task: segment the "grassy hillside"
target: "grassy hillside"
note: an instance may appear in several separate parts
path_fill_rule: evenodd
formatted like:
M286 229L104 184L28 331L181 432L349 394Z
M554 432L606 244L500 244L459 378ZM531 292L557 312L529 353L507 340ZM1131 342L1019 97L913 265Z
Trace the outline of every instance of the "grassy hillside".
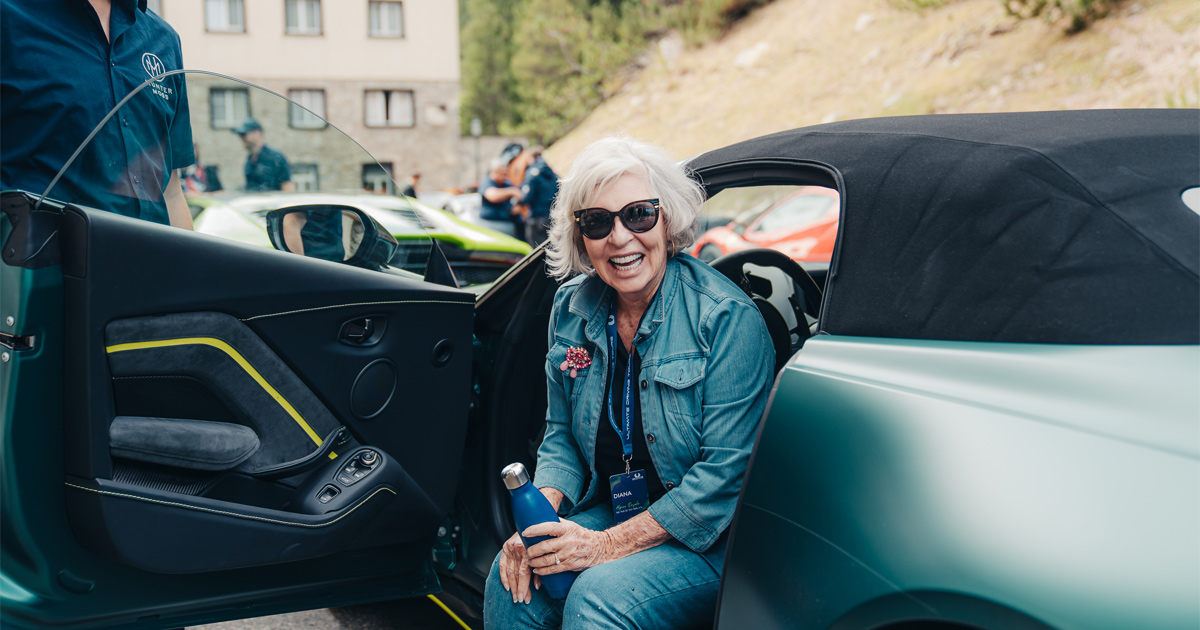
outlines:
M1195 0L1147 0L1123 3L1115 13L1078 35L1065 35L1062 27L1039 20L1017 21L1006 14L998 0L952 0L940 8L913 10L894 0L778 0L748 16L723 38L697 49L685 49L678 37L667 37L644 56L644 68L619 92L546 152L549 162L563 174L582 146L595 139L618 132L660 144L680 158L733 142L781 130L836 120L893 115L1125 107L1200 107L1200 3Z

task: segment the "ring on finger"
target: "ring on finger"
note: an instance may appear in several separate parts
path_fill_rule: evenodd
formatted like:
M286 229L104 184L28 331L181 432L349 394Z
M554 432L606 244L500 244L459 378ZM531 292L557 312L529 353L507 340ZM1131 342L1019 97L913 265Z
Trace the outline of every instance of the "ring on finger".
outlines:
M557 552L552 552L555 558L555 564L558 565L560 564L560 561L556 553Z

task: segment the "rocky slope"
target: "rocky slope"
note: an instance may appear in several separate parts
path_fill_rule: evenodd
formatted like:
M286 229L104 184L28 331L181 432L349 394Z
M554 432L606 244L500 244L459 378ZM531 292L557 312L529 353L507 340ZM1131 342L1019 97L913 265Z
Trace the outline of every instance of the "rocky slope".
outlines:
M663 145L678 158L770 132L835 120L894 115L1123 107L1200 107L1200 3L1195 0L1145 0L1125 3L1117 12L1078 35L1065 35L1061 27L1038 20L1017 21L1006 15L998 0L953 0L941 8L917 11L890 0L778 0L745 18L723 38L697 49L685 49L676 35L663 39L644 56L644 66L621 90L546 152L550 163L563 174L581 148L598 137L621 133Z

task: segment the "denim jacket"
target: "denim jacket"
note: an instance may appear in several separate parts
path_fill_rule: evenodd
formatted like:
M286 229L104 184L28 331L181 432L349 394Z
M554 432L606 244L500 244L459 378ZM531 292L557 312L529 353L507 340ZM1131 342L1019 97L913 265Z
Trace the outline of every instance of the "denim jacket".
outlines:
M637 330L634 343L642 359L639 383L643 428L649 454L667 492L648 511L671 536L696 552L710 550L732 520L740 487L773 378L774 350L763 320L755 304L727 278L689 255L670 257L663 280ZM558 289L551 314L547 363L548 399L546 434L538 453L535 486L555 488L565 494L564 507L587 504L597 492L606 502L609 483L596 479L594 458L608 371L606 320L613 291L596 275L576 277ZM559 369L570 347L585 347L593 362L573 377ZM593 481L584 489L585 477Z

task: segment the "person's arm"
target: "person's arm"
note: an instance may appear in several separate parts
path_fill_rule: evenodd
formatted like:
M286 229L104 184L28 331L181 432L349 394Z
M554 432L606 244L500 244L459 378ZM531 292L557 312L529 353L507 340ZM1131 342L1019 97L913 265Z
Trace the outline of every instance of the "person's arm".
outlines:
M171 175L164 193L164 200L167 206L169 222L171 226L189 230L194 230L191 212L181 186L178 169L172 171Z
M568 500L573 504L583 489L585 463L579 458L579 449L571 428L571 414L564 379L568 378L559 368L554 359L548 356L545 369L548 393L548 404L546 416L546 434L538 451L534 482L556 511L560 511ZM540 580L530 572L529 557L518 532L503 544L499 567L502 585L512 594L514 602L531 600L532 594L530 586L540 587ZM555 348L555 331L561 315L567 312L569 300L577 285L566 285L556 293L548 331L548 346L553 353Z
M753 304L727 298L701 322L701 333L710 349L705 364L699 456L699 460L689 468L674 488L649 507L649 512L674 538L694 551L703 552L713 545L732 520L743 475L747 467L760 419L766 406L774 376L774 356L773 345L760 312Z
M291 179L291 174L290 165L284 156L276 154L279 158L279 190L283 192L295 192L296 188L295 184Z
M307 217L305 213L301 212L292 212L283 217L282 222L285 244L289 251L297 254L304 255L304 246L301 232L307 221Z
M590 530L570 521L561 521L557 523L543 523L529 527L522 534L527 537L550 536L551 538L535 545L527 550L528 563L534 574L540 576L566 571L580 571L607 562L615 561L638 552L658 546L672 539L671 534L659 524L649 512L644 512L624 522L604 531Z
M511 187L492 187L485 190L483 195L489 202L496 203L509 199L520 197L520 192L517 188Z

